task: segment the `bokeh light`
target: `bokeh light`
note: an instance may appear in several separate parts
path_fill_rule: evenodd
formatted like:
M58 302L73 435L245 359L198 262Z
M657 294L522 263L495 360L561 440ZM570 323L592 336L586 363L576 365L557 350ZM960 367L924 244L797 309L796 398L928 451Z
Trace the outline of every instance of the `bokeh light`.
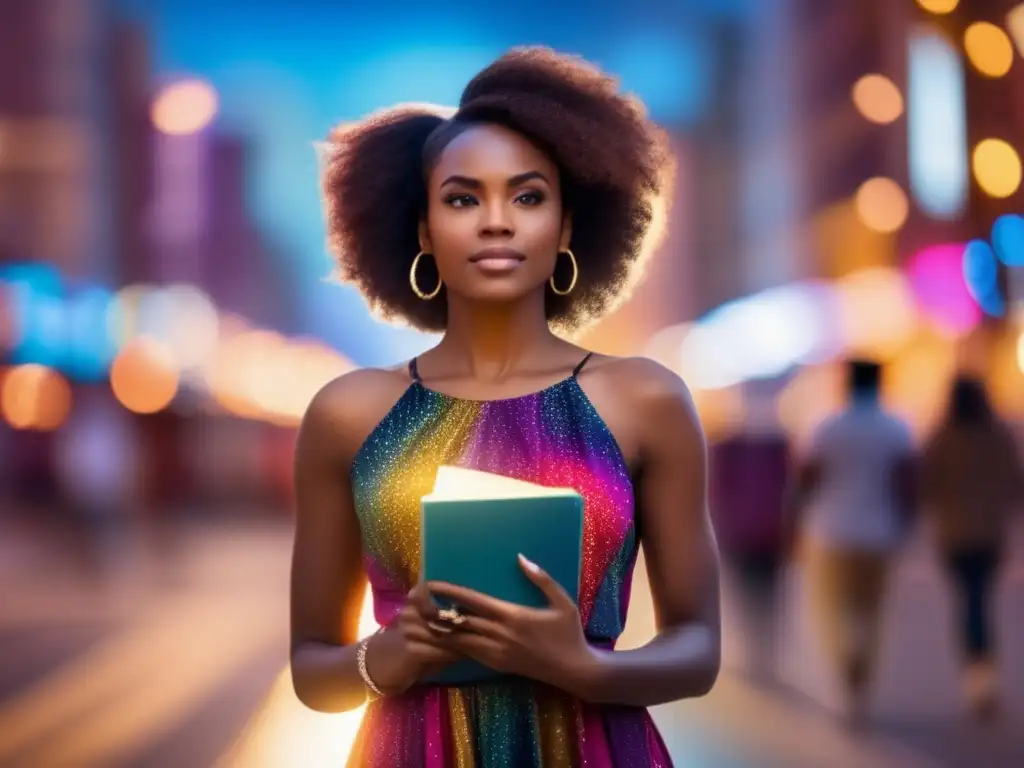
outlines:
M1016 349L1018 366L1021 372L1024 373L1024 330L1022 330L1017 341Z
M36 364L25 364L11 369L4 375L0 389L0 412L6 422L16 429L47 431L56 429L62 425L71 411L72 393L68 381L58 372L48 367Z
M879 267L854 271L837 281L835 288L836 306L844 353L882 360L888 360L903 349L916 330L918 321L913 295L903 275L891 268Z
M114 295L108 290L97 285L79 291L65 301L65 349L60 367L74 379L98 382L103 380L119 345L110 330L108 318Z
M976 146L972 158L975 178L983 191L995 198L1005 198L1011 196L1019 189L1022 178L1022 167L1021 160L1016 150L1008 142L995 138L981 140Z
M1024 420L1024 382L1024 368L1020 364L1021 347L1024 337L1024 326L1018 325L1013 331L1004 335L1000 334L992 346L987 362L987 384L994 405L1004 417L1013 420Z
M909 57L907 103L909 170L911 190L921 210L932 218L952 220L958 217L966 207L969 188L969 170L965 73L961 54L938 29L923 28L912 33L909 40Z
M959 0L917 0L918 4L923 10L936 14L948 14L955 10L959 4Z
M1006 75L1012 66L1014 55L1012 42L1004 30L994 24L987 22L975 22L968 27L964 36L964 48L970 62L982 75L994 78Z
M999 217L994 223L991 236L993 246L998 257L1007 267L1019 267L1024 266L1024 217L1014 214L1008 214Z
M682 376L682 359L681 355L682 343L689 334L693 327L691 323L678 323L666 327L651 335L646 342L643 351L644 356L656 361L678 375Z
M778 396L776 407L779 421L794 442L795 452L799 454L806 449L815 428L843 405L845 375L840 365L831 363L802 368L793 377Z
M826 306L823 295L812 285L795 284L771 289L726 303L700 319L682 341L680 349L680 366L683 377L699 389L721 389L752 379L771 378L782 374L794 366L818 359L824 350L831 347L830 328L825 320Z
M1024 2L1017 4L1007 15L1006 20L1009 33L1019 54L1024 56Z
M267 391L272 390L278 385L270 379L282 375L275 364L285 344L285 338L276 332L260 330L245 330L239 333L223 336L205 378L206 384L217 403L230 413L247 418L265 418L270 412Z
M963 259L963 275L968 291L985 313L994 316L1002 316L1005 311L1005 305L999 292L997 259L991 246L985 240L977 239L968 243L964 250Z
M936 329L948 336L960 336L975 327L981 319L981 310L967 288L963 273L963 258L965 243L932 246L916 253L908 260L906 269L918 308Z
M314 340L291 340L276 332L246 328L232 328L229 322L203 372L204 384L216 403L227 412L239 417L264 420L283 426L296 426L316 392L331 380L353 368L353 364L342 355Z
M145 414L154 413L164 409L172 402L178 390L179 374L172 353L157 340L146 337L141 337L130 342L119 353L112 364L110 372L110 384L116 398L124 406L133 412Z
M872 122L880 124L889 124L899 118L904 109L904 101L902 95L896 85L888 78L879 74L869 74L860 78L854 86L852 92L852 99L856 107L865 118Z
M118 346L123 346L139 335L141 308L144 298L158 288L154 286L139 284L133 284L120 289L115 295L108 309L107 321L108 325L108 332Z
M15 269L8 279L8 294L10 305L12 349L11 361L19 364L34 363L56 368L64 361L67 345L67 316L63 282L58 278L51 283L46 270Z
M185 135L197 133L211 123L218 110L218 96L212 86L200 80L184 80L166 86L157 96L153 103L151 117L153 124L160 132L170 135Z
M917 437L922 437L930 431L941 414L947 400L949 383L956 367L956 349L948 334L930 332L923 330L900 356L891 361L886 370L883 391L886 402L908 420Z
M216 344L219 325L219 317L216 309L208 295L196 287L184 284L174 284L146 294L139 303L136 333L158 340L165 346L172 356L176 367L183 370L201 366L212 353Z
M906 221L909 213L909 203L903 190L894 180L884 177L876 177L864 182L856 193L856 207L859 218L869 228L880 233L891 233L900 229Z

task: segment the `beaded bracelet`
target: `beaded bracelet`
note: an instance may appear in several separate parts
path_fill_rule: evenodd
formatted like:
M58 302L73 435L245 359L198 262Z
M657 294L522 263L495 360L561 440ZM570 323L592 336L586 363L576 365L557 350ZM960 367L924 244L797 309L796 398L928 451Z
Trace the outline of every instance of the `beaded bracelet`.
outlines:
M384 694L372 679L368 672L366 661L366 654L369 642L375 635L371 635L360 642L357 648L356 654L357 666L359 673L366 687L377 697L383 697Z

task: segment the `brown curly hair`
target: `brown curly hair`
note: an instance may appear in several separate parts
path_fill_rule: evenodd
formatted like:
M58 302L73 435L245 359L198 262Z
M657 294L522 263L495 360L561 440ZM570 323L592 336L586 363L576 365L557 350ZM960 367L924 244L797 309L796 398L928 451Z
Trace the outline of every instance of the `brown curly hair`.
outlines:
M418 224L427 207L426 178L433 163L451 140L469 125L484 123L500 124L525 136L547 152L560 170L563 202L573 219L572 249L579 262L579 279L572 293L564 297L547 289L546 312L550 324L565 331L577 330L611 310L625 296L641 272L656 203L665 203L673 166L662 132L648 120L640 102L619 92L616 80L579 58L535 47L511 50L475 76L465 88L454 116L447 119L437 108L408 104L373 114L362 121L334 128L326 145L323 185L330 250L336 256L340 278L357 286L377 315L388 320L402 320L424 331L443 331L447 315L445 291L432 301L419 300L409 288L409 269L418 250ZM434 285L437 276L423 269L422 285Z

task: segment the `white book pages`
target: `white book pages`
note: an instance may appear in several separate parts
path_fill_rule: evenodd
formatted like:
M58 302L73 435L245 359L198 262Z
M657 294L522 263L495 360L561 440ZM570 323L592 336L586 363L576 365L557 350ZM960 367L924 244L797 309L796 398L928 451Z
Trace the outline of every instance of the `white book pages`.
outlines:
M423 497L423 501L468 500L481 500L515 498L538 498L571 496L578 495L575 490L569 488L549 487L493 473L447 465L443 465L438 468L432 492Z

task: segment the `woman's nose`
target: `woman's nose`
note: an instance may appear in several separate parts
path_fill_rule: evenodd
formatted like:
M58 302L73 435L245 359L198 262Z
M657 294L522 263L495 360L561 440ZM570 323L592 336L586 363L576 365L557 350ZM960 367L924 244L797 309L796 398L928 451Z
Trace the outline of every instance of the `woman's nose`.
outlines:
M499 236L508 237L515 233L507 205L494 203L490 205L482 206L482 218L480 229L481 236Z

